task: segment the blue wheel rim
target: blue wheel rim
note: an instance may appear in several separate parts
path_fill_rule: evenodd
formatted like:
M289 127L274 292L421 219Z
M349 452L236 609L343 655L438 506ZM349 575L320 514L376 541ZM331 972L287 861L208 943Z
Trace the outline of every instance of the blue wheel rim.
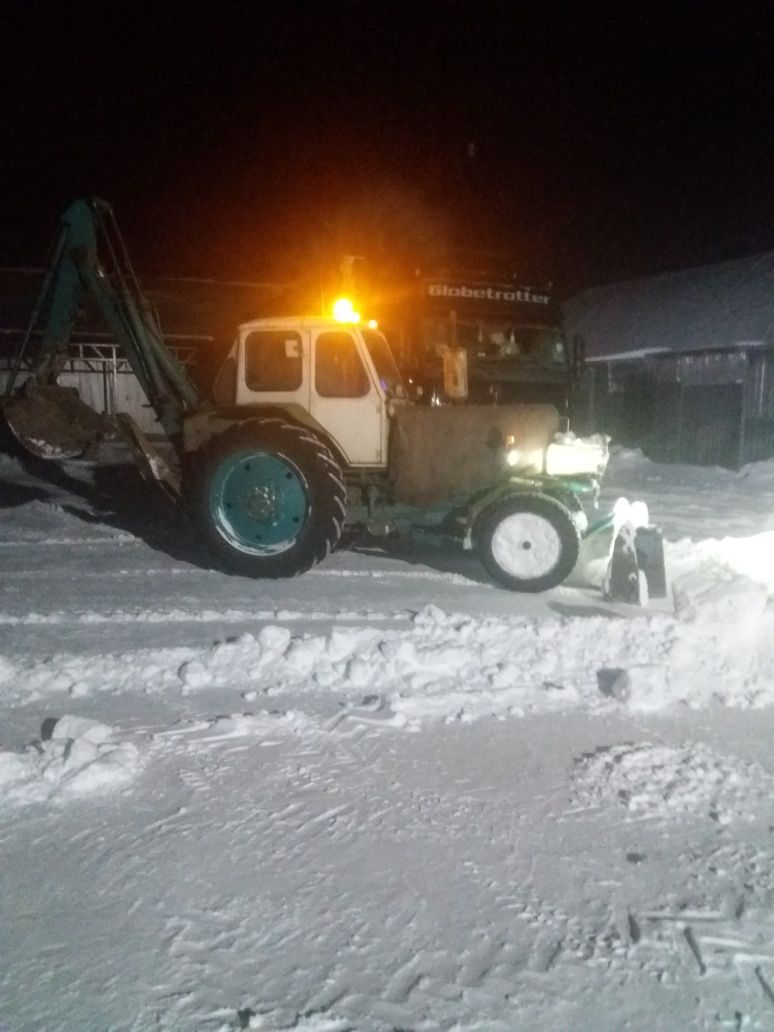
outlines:
M307 485L301 473L291 461L280 455L260 451L246 450L230 456L219 465L210 483L209 496L209 513L221 535L240 551L255 555L269 555L284 551L291 547L306 523L309 511Z

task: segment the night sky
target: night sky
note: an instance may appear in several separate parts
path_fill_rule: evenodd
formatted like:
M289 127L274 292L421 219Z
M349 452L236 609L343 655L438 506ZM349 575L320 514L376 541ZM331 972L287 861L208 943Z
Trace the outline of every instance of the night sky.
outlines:
M251 280L291 275L328 246L397 254L401 262L420 264L435 249L502 259L526 280L551 279L563 290L774 249L774 3L542 3L366 2L204 3L204 13L178 3L37 3L33 0L5 0L0 15L3 139L0 173L4 202L0 222L0 266L40 265L62 209L75 197L94 192L112 201L136 266L142 273Z

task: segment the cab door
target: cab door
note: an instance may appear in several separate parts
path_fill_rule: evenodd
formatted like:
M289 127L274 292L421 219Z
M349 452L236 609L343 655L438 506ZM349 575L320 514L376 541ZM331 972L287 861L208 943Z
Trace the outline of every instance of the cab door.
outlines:
M384 402L368 366L364 363L355 334L344 328L313 330L312 341L312 371L311 414L329 433L352 466L382 466L386 461L383 445L386 416Z

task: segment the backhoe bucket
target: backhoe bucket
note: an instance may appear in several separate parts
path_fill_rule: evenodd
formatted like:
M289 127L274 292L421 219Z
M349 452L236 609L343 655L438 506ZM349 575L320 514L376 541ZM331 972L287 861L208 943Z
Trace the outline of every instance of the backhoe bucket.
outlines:
M180 475L170 463L169 457L164 455L159 446L151 442L142 431L134 419L127 413L118 413L116 419L123 439L129 445L137 466L144 479L155 483L176 506L182 502L182 487Z
M630 503L625 499L619 499L609 515L590 528L582 543L580 557L573 576L574 580L600 587L607 599L634 605L647 605L649 600L668 596L662 531L649 523L646 505L640 502Z
M77 390L56 385L39 385L29 382L17 393L0 400L3 417L11 432L25 450L37 457L49 460L58 460L82 457L99 442L116 439L116 427L108 417L100 415L80 400Z

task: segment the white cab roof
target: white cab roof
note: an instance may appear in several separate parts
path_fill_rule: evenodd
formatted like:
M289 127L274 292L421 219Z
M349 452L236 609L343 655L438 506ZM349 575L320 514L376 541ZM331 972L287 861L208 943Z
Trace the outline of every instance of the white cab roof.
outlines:
M317 328L325 330L341 330L355 327L359 324L344 323L334 319L321 316L287 316L283 317L265 317L240 324L239 330L248 332L264 329L282 329L287 330Z

